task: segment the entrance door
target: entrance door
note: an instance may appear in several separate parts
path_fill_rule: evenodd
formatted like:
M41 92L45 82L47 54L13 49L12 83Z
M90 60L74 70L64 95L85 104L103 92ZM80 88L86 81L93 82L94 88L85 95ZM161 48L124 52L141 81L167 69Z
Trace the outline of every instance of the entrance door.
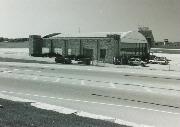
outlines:
M84 48L83 51L83 55L86 57L92 58L93 56L93 49L88 49Z

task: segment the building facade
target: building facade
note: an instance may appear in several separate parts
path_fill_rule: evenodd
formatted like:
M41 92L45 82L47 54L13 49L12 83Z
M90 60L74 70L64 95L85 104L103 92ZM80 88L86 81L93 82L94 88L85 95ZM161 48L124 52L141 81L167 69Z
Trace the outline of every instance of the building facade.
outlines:
M65 56L70 55L74 55L76 56L81 55L89 57L91 57L93 60L104 61L108 63L113 63L113 61L115 57L126 58L134 56L136 56L144 59L148 57L149 53L149 48L148 43L145 37L140 33L136 31L129 31L131 32L127 32L105 33L81 34L71 35L67 34L63 34L57 35L53 37L47 38L41 38L38 36L30 36L29 43L29 50L30 48L29 53L31 55L38 56L45 53L54 53L59 54Z

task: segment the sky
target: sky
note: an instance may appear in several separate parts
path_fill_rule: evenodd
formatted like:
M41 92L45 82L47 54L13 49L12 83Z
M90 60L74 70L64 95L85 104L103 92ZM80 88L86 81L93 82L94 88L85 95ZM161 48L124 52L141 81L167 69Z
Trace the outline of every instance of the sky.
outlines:
M171 41L180 41L180 0L0 0L0 36L5 37L11 38L22 37L27 37L32 34L38 34L43 36L50 33L78 33L80 29L80 33L97 32L124 32L138 29L138 26L147 26L153 31L154 37L156 41L163 41L163 39L167 38Z

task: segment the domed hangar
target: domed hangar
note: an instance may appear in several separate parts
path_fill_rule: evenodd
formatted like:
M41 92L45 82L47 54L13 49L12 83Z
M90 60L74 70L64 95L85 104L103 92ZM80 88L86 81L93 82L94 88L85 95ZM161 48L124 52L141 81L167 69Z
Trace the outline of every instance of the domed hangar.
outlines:
M148 42L147 41L145 37L140 33L136 31L129 31L131 32L122 33L121 35L120 50L121 51L120 54L126 56L135 56L140 57L144 59L148 56L149 52Z
M29 54L33 56L39 56L45 54L59 54L65 56L71 55L75 56L82 55L88 57L89 57L93 60L102 61L109 63L113 63L114 59L116 58L121 59L122 63L126 63L127 62L122 62L132 57L139 57L143 59L148 59L149 53L149 49L148 44L145 37L140 33L137 31L130 31L128 32L105 32L93 33L71 34L55 34L55 36L45 36L45 38L37 39L36 36L30 36L29 43L30 48L29 46L30 51ZM38 40L42 40L38 42L37 43ZM36 49L40 51L38 51L34 50Z

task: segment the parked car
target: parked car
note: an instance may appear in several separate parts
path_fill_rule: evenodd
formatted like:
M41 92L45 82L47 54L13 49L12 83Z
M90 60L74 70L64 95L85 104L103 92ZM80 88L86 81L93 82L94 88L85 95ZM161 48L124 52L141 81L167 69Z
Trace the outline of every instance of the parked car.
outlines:
M167 58L165 57L156 57L155 60L156 60L158 64L165 65L167 65L169 62Z
M157 64L157 60L155 59L150 59L149 62L151 64Z
M144 67L144 65L145 67L147 63L143 61L139 58L131 58L128 60L128 64L132 66L139 66L140 65Z
M72 62L70 58L61 56L58 56L55 58L55 62L58 63L67 64L71 64Z
M170 60L169 60L165 57L155 57L154 59L150 60L149 59L149 63L153 64L157 64L166 65L168 64Z
M86 56L80 55L78 55L75 60L79 62L77 63L80 64L90 65L92 60L91 58Z

